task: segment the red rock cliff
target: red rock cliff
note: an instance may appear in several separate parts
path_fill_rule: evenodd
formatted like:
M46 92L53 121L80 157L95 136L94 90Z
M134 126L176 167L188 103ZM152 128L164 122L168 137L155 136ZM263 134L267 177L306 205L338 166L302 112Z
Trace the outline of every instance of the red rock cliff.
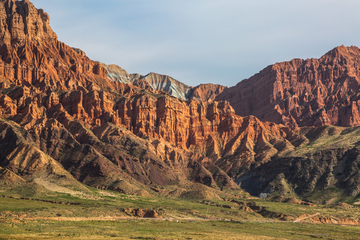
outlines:
M341 46L330 51L319 59L309 59L305 60L297 59L287 62L277 63L266 68L259 73L248 79L244 80L233 87L224 90L224 92L217 97L216 100L227 100L234 108L236 113L242 116L254 115L263 120L286 124L293 127L298 126L320 126L328 124L342 126L360 126L360 117L359 113L360 107L359 96L360 70L360 50L356 47L347 47Z
M48 89L67 90L86 88L91 84L103 87L111 88L113 86L106 81L106 73L103 67L98 63L90 60L82 53L71 48L58 40L56 35L49 25L49 16L41 9L36 9L30 1L26 0L21 1L9 0L4 0L0 2L0 77L6 86L13 84L14 85L34 86L44 91Z

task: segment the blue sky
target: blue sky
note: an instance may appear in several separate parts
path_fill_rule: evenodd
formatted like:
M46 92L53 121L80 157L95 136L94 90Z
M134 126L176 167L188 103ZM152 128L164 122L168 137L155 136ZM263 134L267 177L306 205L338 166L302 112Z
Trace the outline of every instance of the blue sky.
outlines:
M50 24L60 40L73 47L81 48L92 60L118 65L130 73L146 74L152 72L168 75L191 86L195 86L201 83L213 83L232 86L260 71L268 65L297 58L318 58L335 47L342 45L348 46L353 45L360 46L360 1L356 0L245 0L86 0L63 0L59 1L39 0L31 0L36 7L44 9L50 16Z

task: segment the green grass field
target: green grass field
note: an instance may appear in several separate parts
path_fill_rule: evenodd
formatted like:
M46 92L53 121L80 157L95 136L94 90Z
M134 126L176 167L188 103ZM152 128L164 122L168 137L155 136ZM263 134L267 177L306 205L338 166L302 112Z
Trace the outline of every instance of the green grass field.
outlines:
M359 235L360 231L359 227L294 223L284 222L242 222L208 221L187 221L181 220L178 222L174 221L154 220L145 220L136 219L132 220L100 221L55 221L43 220L21 221L11 223L0 223L1 232L0 239L52 239L56 238L63 239L359 239Z
M0 198L0 239L359 239L360 233L360 226L343 226L335 224L316 224L305 221L300 223L288 222L263 217L257 213L240 211L239 207L227 208L207 205L200 201L192 201L181 199L155 198L125 195L112 192L108 192L110 196L101 196L101 200L80 199L66 194L44 197L42 199L61 201L66 204L57 204L33 200L28 200L13 198ZM360 215L359 208L355 207L348 209L339 209L320 206L307 206L258 200L241 199L245 201L254 202L259 206L266 207L269 211L279 212L296 217L302 214L313 214L319 211L323 217L350 217L357 220ZM144 219L128 215L122 211L127 208L139 208L156 210L162 218L156 219ZM231 203L218 200L217 203L229 204ZM76 203L80 205L66 205L68 203Z

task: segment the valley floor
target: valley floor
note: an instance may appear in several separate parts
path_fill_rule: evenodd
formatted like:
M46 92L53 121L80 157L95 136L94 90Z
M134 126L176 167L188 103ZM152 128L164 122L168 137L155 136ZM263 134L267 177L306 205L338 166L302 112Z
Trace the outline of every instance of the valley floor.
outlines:
M131 196L110 192L106 194L102 192L98 200L82 199L67 195L49 196L42 199L25 199L4 197L0 198L0 239L251 239L359 239L360 227L340 224L322 224L314 223L310 218L323 216L324 217L334 216L334 220L349 216L357 218L359 212L357 206L350 209L336 209L323 206L307 206L258 200L240 199L246 202L256 204L272 211L281 211L285 214L293 216L295 220L287 221L263 216L256 212L247 212L237 208L227 208L207 204L202 201L193 201L182 199L174 199ZM149 209L156 212L155 218L139 217L131 214L135 208ZM57 201L51 200L56 197Z
M5 222L0 223L1 228L0 239L51 239L55 238L60 239L358 239L359 233L359 227L327 225L281 222L250 222L204 221L188 221L182 220L174 221L133 219L129 220L99 221L81 221L29 220Z

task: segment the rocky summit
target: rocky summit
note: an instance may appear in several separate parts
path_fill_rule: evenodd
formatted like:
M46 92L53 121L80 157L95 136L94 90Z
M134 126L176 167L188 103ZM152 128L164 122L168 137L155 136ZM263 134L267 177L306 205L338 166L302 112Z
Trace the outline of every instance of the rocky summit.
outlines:
M61 190L72 185L72 191L90 191L79 182L100 189L108 189L132 195L197 196L211 195L216 197L219 192L229 190L240 193L242 188L256 196L274 194L305 197L333 188L343 189L348 196L357 196L360 188L358 161L358 128L347 128L359 125L358 100L360 50L356 47L338 47L318 59L294 60L269 66L259 73L230 88L212 84L203 84L192 88L169 76L152 73L147 75L129 74L119 66L105 64L91 60L79 49L70 47L59 41L49 25L49 16L42 9L36 9L30 1L0 0L0 168L3 180L18 183L29 182L49 188L55 182Z
M270 121L287 125L291 127L304 126L322 126L326 125L347 126L360 126L359 103L359 94L360 74L359 69L360 53L360 49L354 46L350 47L339 46L330 51L319 59L294 59L288 62L277 63L266 68L248 79L241 81L235 86L225 90L215 100L226 100L234 107L236 114L243 116L253 115L264 121Z

